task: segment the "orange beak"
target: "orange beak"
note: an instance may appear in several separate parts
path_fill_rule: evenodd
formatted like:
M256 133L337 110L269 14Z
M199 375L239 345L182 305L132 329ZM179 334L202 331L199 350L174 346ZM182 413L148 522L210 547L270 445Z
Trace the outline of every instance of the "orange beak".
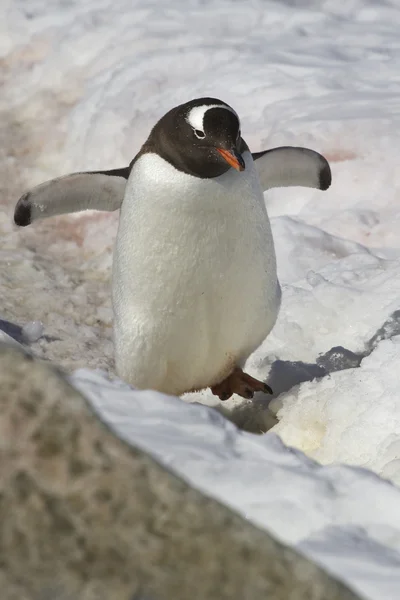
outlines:
M220 148L216 148L217 150L226 161L229 165L236 169L236 170L241 171L245 170L245 164L243 159L241 155L235 150L230 151Z

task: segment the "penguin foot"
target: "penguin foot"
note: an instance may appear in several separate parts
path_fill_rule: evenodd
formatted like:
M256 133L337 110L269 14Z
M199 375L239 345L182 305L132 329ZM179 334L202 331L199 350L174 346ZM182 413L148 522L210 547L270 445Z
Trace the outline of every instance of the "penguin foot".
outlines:
M245 373L240 368L236 368L227 378L217 385L211 387L211 390L214 395L218 396L221 401L227 400L235 393L246 399L253 399L254 393L260 391L271 394L273 393L272 389L266 384L256 379Z

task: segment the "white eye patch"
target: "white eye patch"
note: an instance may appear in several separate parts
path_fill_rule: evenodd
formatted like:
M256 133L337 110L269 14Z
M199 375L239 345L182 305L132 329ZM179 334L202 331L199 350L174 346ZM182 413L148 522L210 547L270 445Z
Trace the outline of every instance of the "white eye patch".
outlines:
M239 122L239 118L236 112L230 107L226 105L222 104L216 104L212 105L202 105L194 107L190 110L186 116L186 120L193 129L197 138L204 139L205 135L204 130L204 121L205 113L209 110L213 108L220 108L225 109L229 111L235 115Z

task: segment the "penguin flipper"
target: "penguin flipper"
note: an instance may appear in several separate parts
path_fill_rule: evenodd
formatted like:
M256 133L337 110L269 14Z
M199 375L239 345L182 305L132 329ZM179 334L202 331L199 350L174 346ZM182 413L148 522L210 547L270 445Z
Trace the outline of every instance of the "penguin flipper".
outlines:
M298 186L316 188L322 190L327 190L331 184L331 170L328 161L319 153L309 149L300 147L283 146L260 152L252 153L263 191L277 187L287 187Z
M130 166L126 168L94 172L79 172L57 178L39 185L27 192L18 200L14 213L14 221L16 225L25 227L36 220L58 215L88 210L114 211L120 208L124 197L127 181L130 171Z

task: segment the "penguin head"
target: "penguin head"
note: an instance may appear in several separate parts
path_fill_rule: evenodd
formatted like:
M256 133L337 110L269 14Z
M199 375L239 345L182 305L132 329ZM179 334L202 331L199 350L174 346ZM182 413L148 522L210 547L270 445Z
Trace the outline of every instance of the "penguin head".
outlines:
M159 154L174 166L187 173L198 177L209 178L220 176L231 168L241 171L245 170L245 163L241 153L247 147L241 138L240 121L238 115L230 106L220 100L212 98L200 98L181 105L171 110L156 124L151 133L147 144L153 141Z

